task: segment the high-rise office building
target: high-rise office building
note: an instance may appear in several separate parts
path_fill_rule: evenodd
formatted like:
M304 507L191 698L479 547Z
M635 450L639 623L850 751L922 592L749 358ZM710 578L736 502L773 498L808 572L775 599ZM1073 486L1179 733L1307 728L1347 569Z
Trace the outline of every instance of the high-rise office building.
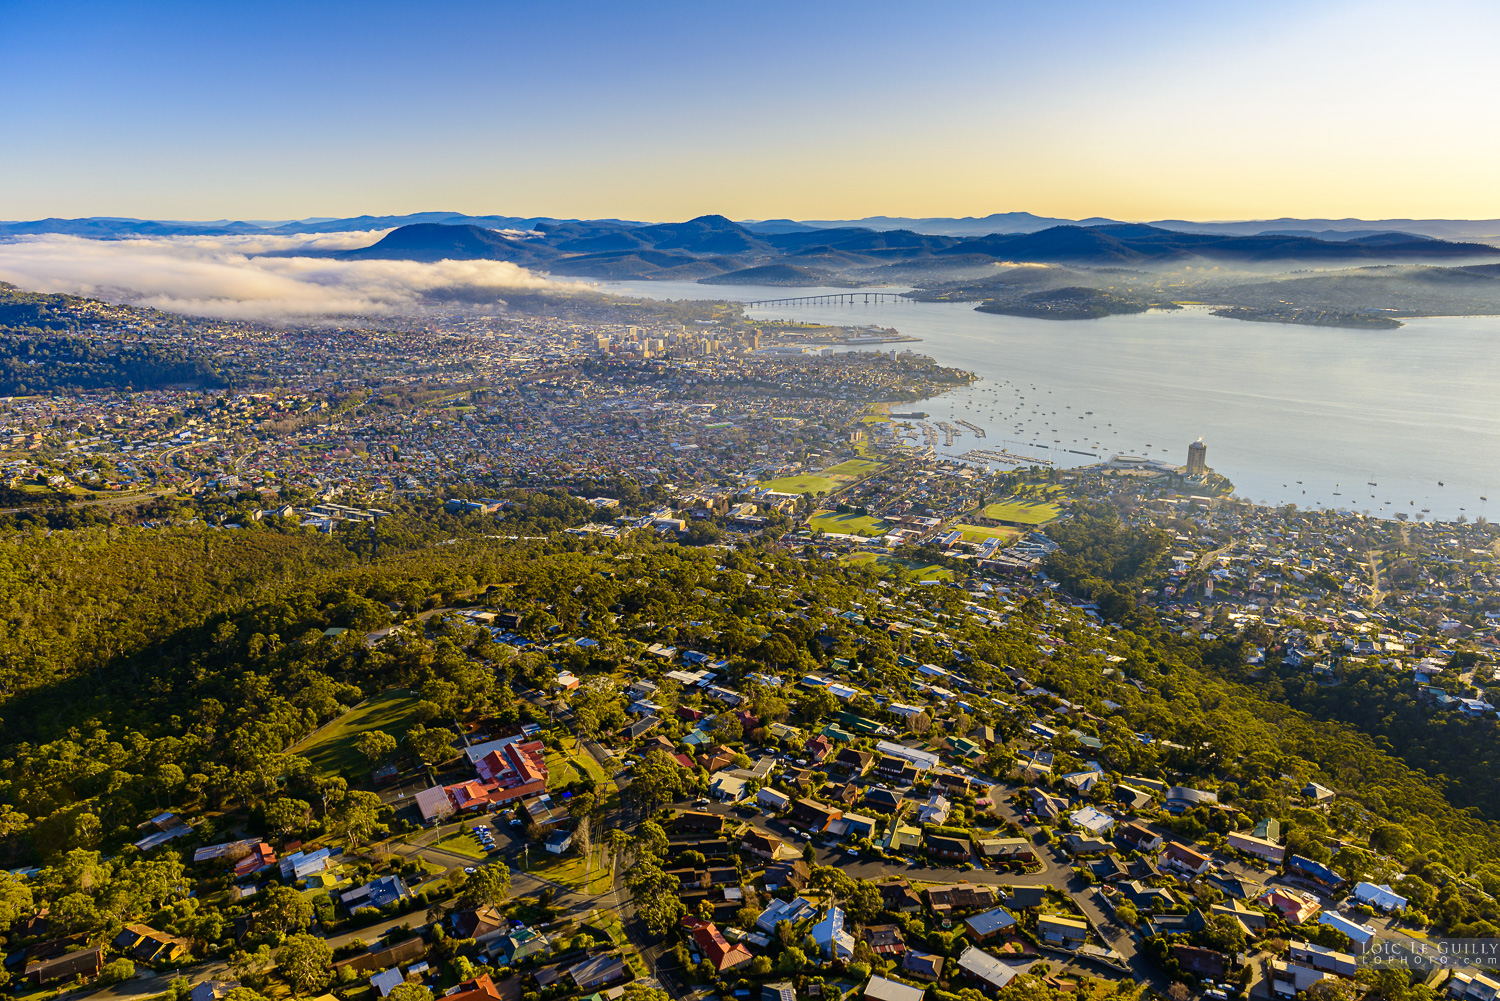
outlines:
M1200 476L1206 474L1208 468L1206 464L1206 445L1200 437L1199 439L1189 445L1186 469L1187 476Z

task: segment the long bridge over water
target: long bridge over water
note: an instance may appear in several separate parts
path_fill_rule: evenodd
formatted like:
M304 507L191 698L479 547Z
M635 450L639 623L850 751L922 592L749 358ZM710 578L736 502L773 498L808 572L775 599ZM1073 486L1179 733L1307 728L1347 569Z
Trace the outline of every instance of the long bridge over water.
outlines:
M745 302L744 306L760 306L810 304L855 305L860 304L909 303L914 301L899 293L855 291L851 292L769 299Z

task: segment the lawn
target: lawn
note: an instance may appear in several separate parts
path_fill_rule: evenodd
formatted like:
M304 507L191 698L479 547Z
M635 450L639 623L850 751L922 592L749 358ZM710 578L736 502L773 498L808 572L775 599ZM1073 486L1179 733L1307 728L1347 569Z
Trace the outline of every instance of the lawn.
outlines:
M776 492L801 494L806 493L820 494L832 492L884 468L884 464L871 459L860 458L848 460L818 472L801 474L763 482L756 485Z
M369 770L369 763L354 747L359 734L369 730L380 730L400 740L407 730L416 723L415 709L420 697L407 690L394 689L378 695L357 706L289 749L291 753L307 758L316 770L326 775L344 775L350 778L362 778Z
M1060 515L1061 509L1056 505L1045 501L1012 499L988 505L983 512L984 516L994 520L1029 525L1040 525L1055 519Z
M889 528L888 524L882 519L870 516L863 516L853 513L838 514L831 510L819 510L814 512L807 522L809 528L834 533L867 536L877 536L885 534Z
M484 860L488 857L477 838L464 827L456 832L438 840L431 847L441 849L478 860Z
M966 524L958 524L953 526L954 529L962 532L964 541L969 542L980 542L989 538L998 538L1003 541L1012 539L1019 535L1019 530L1005 527L989 527Z
M547 789L560 790L587 775L596 785L602 798L601 808L608 810L617 808L619 800L618 788L607 770L599 764L587 750L578 745L574 738L568 737L563 740L563 751L547 750L545 759L548 772Z
M529 865L523 866L523 870L534 875L571 887L581 893L599 894L608 892L612 887L612 879L609 865L601 859L602 847L594 848L594 862L588 885L584 885L585 866L583 857L574 852L563 855L553 855L539 845L532 845L529 855Z

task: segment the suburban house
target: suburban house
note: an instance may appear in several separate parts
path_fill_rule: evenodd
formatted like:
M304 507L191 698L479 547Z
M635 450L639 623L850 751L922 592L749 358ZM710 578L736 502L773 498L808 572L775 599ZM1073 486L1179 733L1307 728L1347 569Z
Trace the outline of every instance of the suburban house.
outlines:
M627 975L623 958L616 955L600 955L568 967L566 973L580 990L597 989L626 979Z
M1163 844L1163 838L1141 825L1133 822L1128 822L1121 825L1116 832L1115 837L1128 849L1144 852L1154 851Z
M1354 886L1353 895L1357 901L1386 912L1390 912L1406 908L1408 900L1395 892L1389 885L1372 883L1361 881Z
M769 861L775 861L779 850L786 847L784 842L774 836L751 829L744 837L742 841L743 848L751 854Z
M1173 944L1171 951L1172 955L1186 972L1209 979L1221 978L1225 974L1228 964L1227 957L1215 950L1183 944Z
M767 890L774 890L784 886L789 886L796 890L800 890L806 887L810 880L810 868L805 861L798 859L791 862L784 862L768 868L765 872L764 881Z
M1150 792L1136 788L1126 784L1121 783L1114 786L1112 792L1112 799L1130 811L1138 811L1148 808L1154 797Z
M757 804L775 813L783 812L790 804L791 800L787 795L769 787L763 787L757 793L756 800Z
M1043 942L1060 945L1066 948L1075 948L1086 940L1089 926L1085 920L1046 914L1038 915L1038 932Z
M690 916L683 919L682 925L689 930L703 958L711 964L718 973L750 962L754 957L743 945L737 944L731 946L712 922ZM591 985L579 984L580 989Z
M775 934L776 926L784 921L798 922L815 916L816 910L810 902L799 896L790 901L774 900L757 916L756 927L768 934Z
M906 951L904 937L899 926L892 924L866 926L864 933L864 939L875 953L881 955L900 955Z
M1163 865L1193 875L1201 875L1209 868L1210 858L1206 855L1177 842L1169 842L1162 851L1160 858Z
M1377 931L1373 926L1359 923L1335 911L1325 911L1320 915L1319 923L1336 929L1344 934L1351 940L1356 954L1363 954L1375 939Z
M902 957L901 969L907 974L920 980L936 981L940 978L944 962L944 957L914 950L908 950Z
M903 796L898 792L882 788L867 789L861 804L862 808L873 809L882 812L892 812L900 806Z
M1285 848L1272 841L1240 832L1230 832L1227 836L1227 843L1229 847L1273 862L1279 863L1283 861L1285 856Z
M870 978L864 989L863 996L871 1001L922 1001L925 993L923 989L875 975Z
M1281 888L1268 889L1258 900L1261 904L1277 912L1288 924L1295 925L1302 923L1318 913L1322 907L1315 896Z
M874 759L874 755L870 752L846 748L841 750L831 763L833 767L840 769L850 779L863 776L869 769Z
M830 908L826 916L810 928L809 933L821 952L827 957L835 959L847 959L852 957L856 939L845 929L845 917L842 909L836 906Z
M806 798L797 800L793 808L792 817L794 822L805 827L811 832L818 833L826 831L832 822L842 817L842 810L829 807Z
M1069 833L1064 839L1063 849L1072 857L1112 854L1115 850L1113 843L1102 838L1082 836L1076 833Z
M964 922L975 941L984 941L1007 930L1016 925L1016 918L1003 908L999 907L967 918Z
M957 967L961 975L973 982L983 994L992 995L1005 988L1017 976L1017 970L993 956L971 945L960 956L957 961Z
M400 877L394 874L372 880L360 887L340 893L340 901L351 916L358 908L380 908L396 903L412 894Z
M993 887L981 884L973 884L966 881L959 883L929 887L927 891L929 905L935 913L943 915L956 912L964 913L989 909L997 905L996 891Z
M1034 864L1037 860L1034 848L1030 841L1024 838L1006 838L1002 839L984 839L974 842L975 851L987 865L1013 867Z
M881 894L883 908L903 913L911 913L921 909L921 899L904 878L893 881L877 884L877 889Z
M925 850L931 855L950 860L968 860L971 855L971 846L967 838L947 837L924 832L923 842Z
M941 825L947 822L951 809L951 802L941 794L933 794L926 803L919 808L919 815L918 819L920 823Z
M1091 806L1086 806L1071 814L1068 819L1070 823L1095 837L1101 837L1109 833L1115 823L1115 819L1109 815Z
M31 962L26 965L23 976L35 986L40 987L77 978L86 981L97 977L102 970L103 947L94 947Z

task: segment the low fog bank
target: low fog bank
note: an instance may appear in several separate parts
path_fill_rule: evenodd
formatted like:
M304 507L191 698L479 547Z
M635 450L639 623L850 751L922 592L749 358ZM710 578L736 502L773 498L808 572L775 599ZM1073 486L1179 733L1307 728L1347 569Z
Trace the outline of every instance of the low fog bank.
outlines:
M500 301L508 290L577 290L577 283L560 283L512 263L486 260L421 262L389 260L341 261L318 255L370 245L387 230L300 235L189 236L103 240L55 234L22 237L0 243L0 279L31 291L68 293L186 314L248 320L281 321L353 315L368 316L412 308L427 300Z

